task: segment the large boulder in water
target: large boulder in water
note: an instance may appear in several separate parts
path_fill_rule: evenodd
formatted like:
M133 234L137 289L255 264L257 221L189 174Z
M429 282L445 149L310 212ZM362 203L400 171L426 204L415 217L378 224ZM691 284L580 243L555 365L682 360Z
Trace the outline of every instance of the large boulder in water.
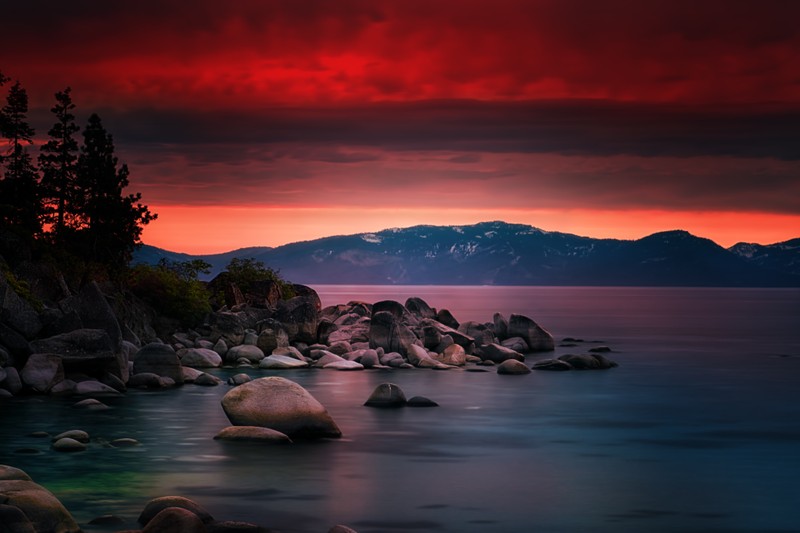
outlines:
M405 307L412 315L419 319L434 319L436 316L436 312L422 299L418 297L411 297L406 300Z
M168 345L159 343L150 343L139 350L135 356L133 370L134 374L147 373L151 373L163 377L171 378L177 384L183 384L183 374L180 361L176 353L172 347Z
M480 347L480 356L484 361L488 360L497 363L501 363L507 360L512 359L519 361L524 361L524 355L511 349L505 347L494 343L492 343Z
M229 391L222 399L222 406L229 420L235 425L258 426L265 427L279 431L293 438L341 438L341 431L324 407L307 391L295 382L279 377L264 377L245 383Z
M3 505L19 509L31 524L35 533L80 533L81 529L70 514L53 494L41 486L32 481L24 472L0 465L0 501ZM0 526L10 527L15 522L23 527L25 523L19 520L17 515L7 509L2 515L17 516L14 522L2 521ZM13 532L24 532L26 529L9 529Z
M497 366L497 374L506 375L522 375L531 373L531 369L523 363L514 359L507 359Z
M522 337L527 344L530 350L534 352L547 351L553 351L555 348L554 340L551 334L541 327L533 320L523 315L511 314L508 323L508 337Z
M558 357L558 360L568 363L573 368L577 370L606 369L612 368L617 366L617 364L598 353L591 353L587 354L566 354Z

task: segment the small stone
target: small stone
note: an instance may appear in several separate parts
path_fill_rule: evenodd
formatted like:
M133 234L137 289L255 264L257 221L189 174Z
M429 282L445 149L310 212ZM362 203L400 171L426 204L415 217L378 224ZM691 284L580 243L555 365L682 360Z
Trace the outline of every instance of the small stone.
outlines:
M230 385L237 386L248 382L253 379L247 374L243 373L239 373L229 378L227 383Z
M82 451L86 450L86 445L72 438L61 438L56 441L52 444L52 448L56 451L67 452L73 452Z
M70 438L82 443L89 443L90 437L88 433L82 430L70 430L62 433L53 437L52 441L54 442L63 438Z

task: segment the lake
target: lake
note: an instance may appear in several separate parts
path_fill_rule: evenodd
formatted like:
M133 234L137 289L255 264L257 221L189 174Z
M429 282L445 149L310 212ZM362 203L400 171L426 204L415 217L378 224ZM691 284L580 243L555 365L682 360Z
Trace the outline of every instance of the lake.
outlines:
M451 532L686 532L800 531L800 386L800 289L760 289L378 286L316 286L324 304L421 297L434 307L448 307L459 320L490 321L494 312L528 314L559 339L583 338L582 348L557 348L556 355L585 350L602 342L620 366L607 371L537 372L524 376L499 376L493 372L411 370L344 372L328 370L248 371L252 376L279 375L299 382L325 405L344 433L343 439L283 446L215 442L211 437L228 424L219 402L229 386L207 388L190 385L171 391L131 391L123 398L107 400L113 410L89 413L70 408L74 400L22 396L1 405L0 462L22 468L61 499L86 531L114 531L133 527L148 498L175 493L199 501L218 519L247 520L287 533L326 532L331 525L343 522L361 533L412 531ZM387 381L398 383L408 396L424 395L440 403L440 408L379 410L361 406L376 385ZM95 438L89 450L74 455L49 451L49 441L27 436L34 431L58 432L75 428L85 429ZM103 514L120 515L127 522L112 529L86 527L88 520ZM104 448L102 441L121 437L136 437L143 446L123 449ZM239 371L220 369L213 372L223 379ZM529 363L554 354L528 356Z

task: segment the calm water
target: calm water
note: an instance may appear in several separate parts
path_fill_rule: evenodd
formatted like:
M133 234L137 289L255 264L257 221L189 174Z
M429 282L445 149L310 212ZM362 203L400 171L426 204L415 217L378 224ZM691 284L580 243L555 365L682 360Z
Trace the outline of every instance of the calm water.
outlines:
M59 496L81 524L108 512L124 517L131 528L148 498L177 493L199 501L218 519L244 519L287 532L323 532L336 523L347 523L361 533L411 531L454 532L800 531L800 336L800 290L722 289L317 286L324 304L423 296L434 307L447 307L461 320L490 320L495 311L524 313L536 319L559 339L569 336L610 345L621 367L605 372L536 373L517 377L488 373L409 371L347 373L316 370L289 371L279 374L301 383L327 407L346 435L342 440L280 447L219 443L211 437L228 423L218 402L229 387L206 388L191 386L167 392L130 392L105 413L86 413L70 408L73 401L27 397L0 405L0 462L22 468ZM385 380L400 384L408 396L425 395L441 403L438 409L375 410L361 406L374 387ZM87 429L95 439L89 451L67 455L49 451L47 442L25 435L36 430L55 432L74 428ZM106 449L98 439L134 437L144 445L133 449ZM222 378L234 372L219 369ZM576 350L559 347L557 354ZM253 369L252 376L270 375Z

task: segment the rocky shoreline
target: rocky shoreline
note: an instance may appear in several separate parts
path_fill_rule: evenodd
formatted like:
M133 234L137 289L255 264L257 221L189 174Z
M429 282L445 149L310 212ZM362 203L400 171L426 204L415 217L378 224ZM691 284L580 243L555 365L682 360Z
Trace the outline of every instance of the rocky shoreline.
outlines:
M500 375L524 375L534 371L606 369L617 365L605 357L606 347L595 346L585 352L538 359L530 366L525 357L555 350L553 336L528 316L494 314L490 322L459 322L447 309L434 310L421 298L409 298L404 304L390 299L373 303L353 302L322 308L318 295L309 287L294 285L295 297L285 300L270 297L251 299L211 312L198 327L172 333L163 340L146 324L132 322L118 311L96 283L87 284L80 293L54 306L38 311L0 279L0 399L23 395L75 396L77 408L104 410L103 397L124 395L128 389L166 389L190 383L199 386L221 386L221 380L206 370L220 367L268 370L268 376L254 379L244 372L231 377L221 405L232 424L213 438L287 444L297 439L341 437L341 431L322 405L297 383L274 374L290 377L294 368L315 368L328 370L396 372L428 370L496 371ZM0 470L0 523L17 533L76 532L81 530L55 497L14 467L2 466ZM149 503L139 520L144 533L269 531L252 523L215 522L195 504L175 495ZM370 407L431 407L437 403L421 396L407 400L401 388L389 382L379 386L363 404ZM85 450L90 437L78 429L53 437L53 451L78 452ZM112 446L135 446L133 439L123 439ZM566 339L562 346L582 346L580 340ZM331 531L353 531L345 526L336 526ZM152 512L153 505L160 505L159 512Z

